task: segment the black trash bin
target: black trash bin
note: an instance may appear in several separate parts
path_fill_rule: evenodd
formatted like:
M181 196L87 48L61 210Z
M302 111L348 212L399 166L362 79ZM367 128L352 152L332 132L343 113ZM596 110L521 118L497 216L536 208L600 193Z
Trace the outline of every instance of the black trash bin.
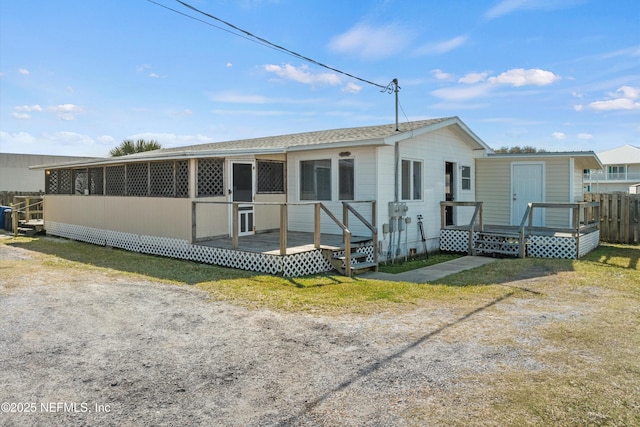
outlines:
M3 218L2 224L4 229L9 232L13 231L12 222L12 209L7 207L4 207L0 210L2 210L2 214Z

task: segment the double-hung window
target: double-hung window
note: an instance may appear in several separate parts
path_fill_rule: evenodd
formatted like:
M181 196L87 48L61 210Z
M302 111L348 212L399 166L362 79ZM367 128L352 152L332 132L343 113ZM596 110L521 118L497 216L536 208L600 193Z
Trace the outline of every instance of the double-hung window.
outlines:
M401 160L401 194L402 200L422 200L422 195L423 169L421 161L407 160Z
M321 160L300 161L300 200L331 200L331 159L323 159Z
M471 190L471 167L469 166L462 166L461 169L461 189L464 190Z

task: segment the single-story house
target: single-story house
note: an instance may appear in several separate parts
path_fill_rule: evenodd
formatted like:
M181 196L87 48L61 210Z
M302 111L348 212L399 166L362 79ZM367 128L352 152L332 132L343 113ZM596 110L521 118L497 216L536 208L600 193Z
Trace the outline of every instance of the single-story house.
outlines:
M513 157L493 154L490 148L456 116L395 124L319 131L157 150L125 156L58 165L43 165L46 179L45 226L48 233L104 245L289 276L316 273L336 268L350 275L356 263L361 268L377 267L377 262L442 248L442 229L468 228L478 215L468 206L484 200L480 219L488 224L518 225L522 219L520 202L553 202L572 203L582 200L582 171L602 166L593 152L563 153ZM576 217L565 213L558 215L547 212L534 225L571 227Z

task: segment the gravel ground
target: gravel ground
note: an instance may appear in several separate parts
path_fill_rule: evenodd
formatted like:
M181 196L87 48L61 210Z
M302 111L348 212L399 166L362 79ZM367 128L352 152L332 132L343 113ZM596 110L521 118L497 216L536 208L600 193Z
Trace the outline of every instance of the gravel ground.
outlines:
M397 426L430 424L423 416L451 401L474 405L464 400L466 390L477 386L471 378L507 367L537 370L543 368L525 349L536 340L530 327L563 315L578 315L575 306L554 310L553 305L532 295L530 299L509 297L468 311L422 306L409 313L365 316L324 316L255 310L209 300L206 293L191 287L170 285L99 272L88 276L62 268L43 268L41 272L8 277L0 272L0 378L1 426L42 425L54 426L89 425L137 426L142 425L307 426ZM8 265L36 256L23 249L0 245L0 261ZM487 342L483 337L491 335L514 338ZM526 345L516 345L526 335ZM535 278L523 283L534 286Z

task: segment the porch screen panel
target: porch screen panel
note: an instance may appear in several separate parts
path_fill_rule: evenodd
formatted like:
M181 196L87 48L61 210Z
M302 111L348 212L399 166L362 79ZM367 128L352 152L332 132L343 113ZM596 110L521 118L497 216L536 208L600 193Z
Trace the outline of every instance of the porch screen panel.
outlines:
M126 171L124 165L120 165L116 166L109 166L105 168L105 177L106 181L105 185L106 191L106 195L111 196L121 196L125 195L126 183Z
M88 189L88 173L87 169L73 169L73 189L74 187L73 193L77 195L84 195L86 190Z
M203 197L224 196L224 163L222 159L199 159L197 169L197 197Z
M148 196L148 182L149 178L148 173L148 163L134 163L127 165L127 195L132 196Z
M89 168L89 190L90 194L97 195L104 195L104 168Z
M418 161L413 161L413 169L412 173L413 177L413 200L418 200L422 199L422 163Z
M257 193L283 194L285 191L285 162L267 161L258 161L257 164L258 171L257 176Z
M331 159L322 160L300 161L300 200L331 200Z
M154 162L150 164L150 190L149 195L155 197L174 197L174 162L170 161L165 162Z
M189 197L189 162L185 160L180 161L175 161L175 173L176 197L180 197L182 198Z
M45 173L46 180L45 181L45 190L46 194L58 194L58 182L59 170L47 170Z
M72 194L73 184L73 177L71 169L59 169L58 184L58 194Z

